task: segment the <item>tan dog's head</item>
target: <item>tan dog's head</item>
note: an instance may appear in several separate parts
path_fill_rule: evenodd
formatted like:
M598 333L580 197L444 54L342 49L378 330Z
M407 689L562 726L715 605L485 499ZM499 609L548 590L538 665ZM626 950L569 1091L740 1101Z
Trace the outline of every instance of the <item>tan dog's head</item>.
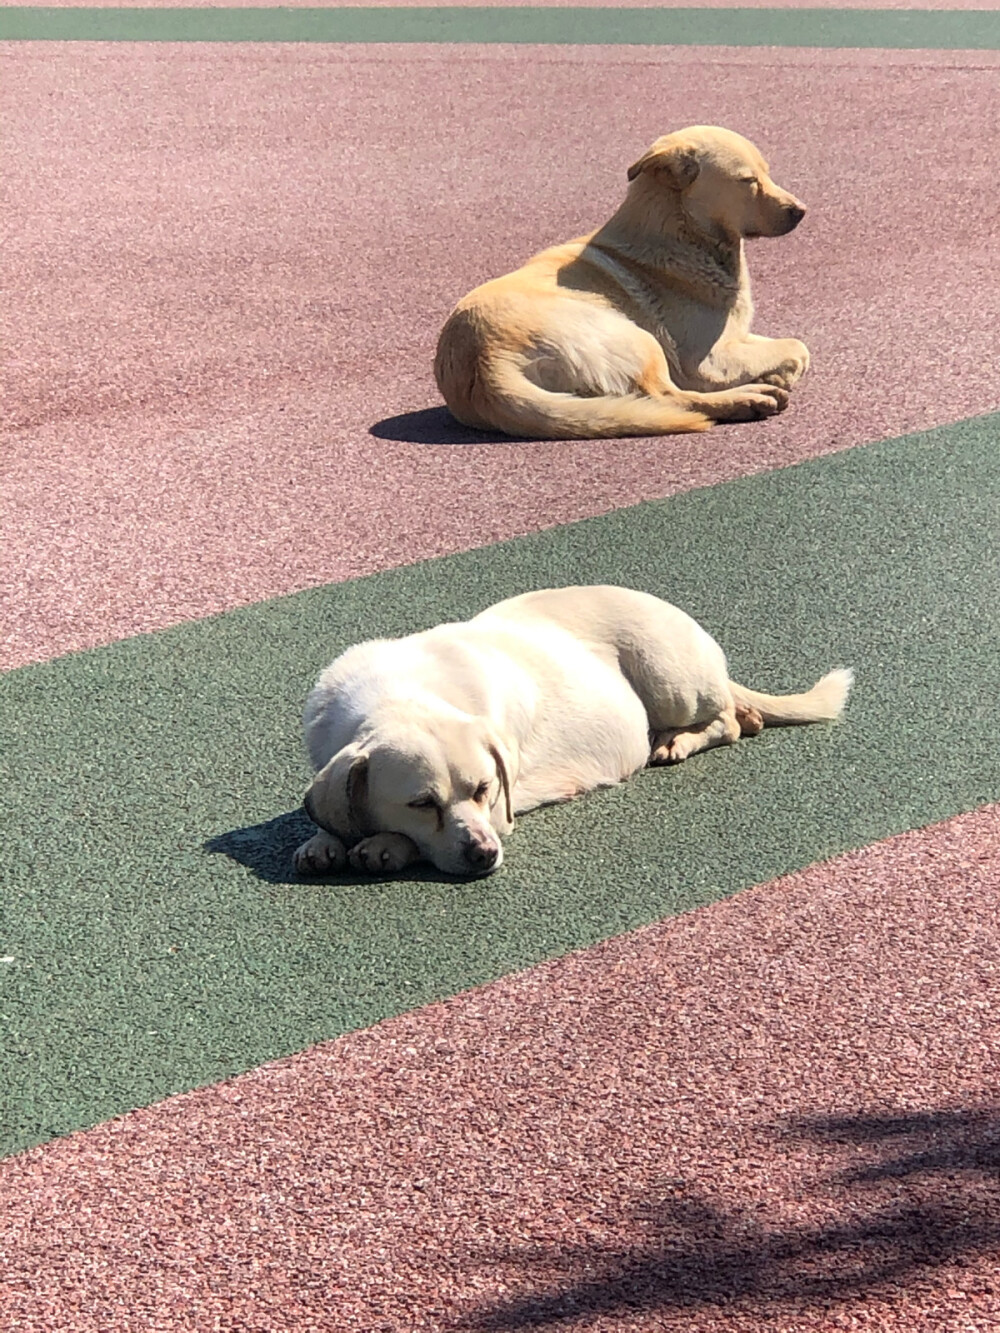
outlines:
M444 872L464 876L484 876L501 866L503 853L499 835L513 829L511 789L516 761L512 746L502 740L484 720L454 711L438 713L415 704L380 717L367 740L349 745L335 755L316 776L306 794L304 805L312 820L350 845L378 831L404 834L415 843L423 856Z
M684 212L699 230L719 239L732 241L763 236L781 236L793 230L807 211L798 199L772 182L767 163L753 144L734 132L711 126L696 126L661 137L628 171L634 193L671 191L678 197Z

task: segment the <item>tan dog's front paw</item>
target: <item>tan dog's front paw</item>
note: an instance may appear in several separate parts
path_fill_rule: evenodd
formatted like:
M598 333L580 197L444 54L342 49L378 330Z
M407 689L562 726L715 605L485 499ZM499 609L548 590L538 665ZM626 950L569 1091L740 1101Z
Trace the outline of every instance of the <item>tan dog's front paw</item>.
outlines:
M293 855L293 864L297 873L304 876L320 875L340 870L347 864L347 852L342 840L322 830L299 847Z
M762 382L787 390L792 388L810 367L810 354L805 344L795 339L785 340L782 350L785 354L774 370L760 377Z
M387 875L397 873L413 861L419 859L419 852L415 844L405 835L390 833L380 833L365 839L355 845L349 853L350 864L357 871L374 875Z
M788 407L789 396L787 391L780 386L762 382L749 384L731 392L733 407L732 414L726 418L733 421L749 421L761 419L784 411Z

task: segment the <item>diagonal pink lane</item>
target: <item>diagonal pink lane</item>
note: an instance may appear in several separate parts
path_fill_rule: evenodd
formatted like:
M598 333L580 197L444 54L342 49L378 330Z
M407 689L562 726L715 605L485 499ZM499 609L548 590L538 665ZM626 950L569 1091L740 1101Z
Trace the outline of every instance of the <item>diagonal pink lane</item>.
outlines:
M85 1333L186 1330L259 1333L568 1329L604 1333L803 1333L839 1329L979 1333L1000 1324L1000 968L1000 809L993 807L856 852L699 911L623 937L25 1154L0 1165L1 1316L4 1328Z
M10 239L5 249L5 437L0 507L8 553L0 578L5 607L1 663L12 666L305 587L364 574L990 409L1000 402L994 323L1000 288L995 252L992 114L998 54L675 50L26 43L8 51L4 131L17 146L0 183ZM800 231L752 250L761 331L802 335L814 349L815 370L782 420L659 442L547 445L469 442L441 414L429 370L437 331L453 300L478 281L606 217L621 194L630 157L666 127L705 120L732 124L763 144L778 176L813 206Z

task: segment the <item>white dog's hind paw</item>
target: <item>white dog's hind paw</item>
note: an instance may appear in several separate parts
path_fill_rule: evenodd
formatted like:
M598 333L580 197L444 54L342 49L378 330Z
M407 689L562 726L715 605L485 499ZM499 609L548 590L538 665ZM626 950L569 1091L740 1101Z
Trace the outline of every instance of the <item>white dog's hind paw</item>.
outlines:
M322 830L297 848L293 855L293 864L297 873L304 876L313 876L328 873L342 869L347 864L347 853L343 841Z
M385 875L397 873L420 856L416 845L405 835L393 833L380 833L365 839L355 845L349 853L350 864L357 871L374 875Z
M672 730L658 734L655 738L649 761L650 766L660 766L671 765L681 762L695 751L694 732L680 730Z

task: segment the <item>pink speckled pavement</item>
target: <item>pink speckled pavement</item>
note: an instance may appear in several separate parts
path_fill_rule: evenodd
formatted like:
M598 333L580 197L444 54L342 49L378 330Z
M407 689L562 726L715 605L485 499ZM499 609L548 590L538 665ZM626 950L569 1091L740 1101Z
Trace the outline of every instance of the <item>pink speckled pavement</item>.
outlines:
M1000 403L994 315L1000 300L994 241L992 108L998 53L620 49L143 45L21 45L5 79L6 123L19 146L0 184L10 237L3 259L10 296L2 316L13 353L5 380L3 631L2 663L16 665L331 580L348 578L987 410ZM554 445L473 442L440 408L430 371L436 334L452 302L476 282L606 218L622 193L626 163L661 130L697 120L729 123L761 142L778 177L810 204L810 216L793 236L751 248L760 331L803 336L816 367L780 420L659 441ZM495 132L476 128L487 105Z
M1000 52L27 42L5 44L3 214L3 439L0 448L0 665L15 668L297 590L379 571L987 411L1000 405L995 124ZM772 1333L988 1333L1000 1327L1000 809L988 805L405 1015L0 1161L0 1329L20 1333ZM760 142L778 178L811 206L798 232L750 249L760 332L804 337L815 364L783 418L697 437L552 445L481 438L454 425L438 402L430 370L437 330L453 302L474 284L604 220L622 194L626 164L660 132L699 120L729 124ZM64 894L80 933L46 957L19 957L0 919L0 1025L18 1061L62 1038L61 1023L87 1044L105 1016L66 1006L53 1025L11 1022L6 1007L47 967L75 978L112 956L117 921L92 922L102 909L59 866L49 898ZM110 776L100 853L79 877L118 874L115 849L137 835L115 813L115 735L79 760ZM39 735L102 691L101 669L49 715L45 672L19 724ZM32 856L58 861L42 801L30 810ZM43 793L71 806L85 850L92 812L75 806L71 771ZM268 895L299 890L246 878L258 927L268 928ZM179 882L199 855L186 824L167 870ZM29 878L25 901L44 929L52 904ZM941 8L945 0L884 0L884 8ZM125 906L149 907L140 873ZM928 755L943 743L927 710Z

